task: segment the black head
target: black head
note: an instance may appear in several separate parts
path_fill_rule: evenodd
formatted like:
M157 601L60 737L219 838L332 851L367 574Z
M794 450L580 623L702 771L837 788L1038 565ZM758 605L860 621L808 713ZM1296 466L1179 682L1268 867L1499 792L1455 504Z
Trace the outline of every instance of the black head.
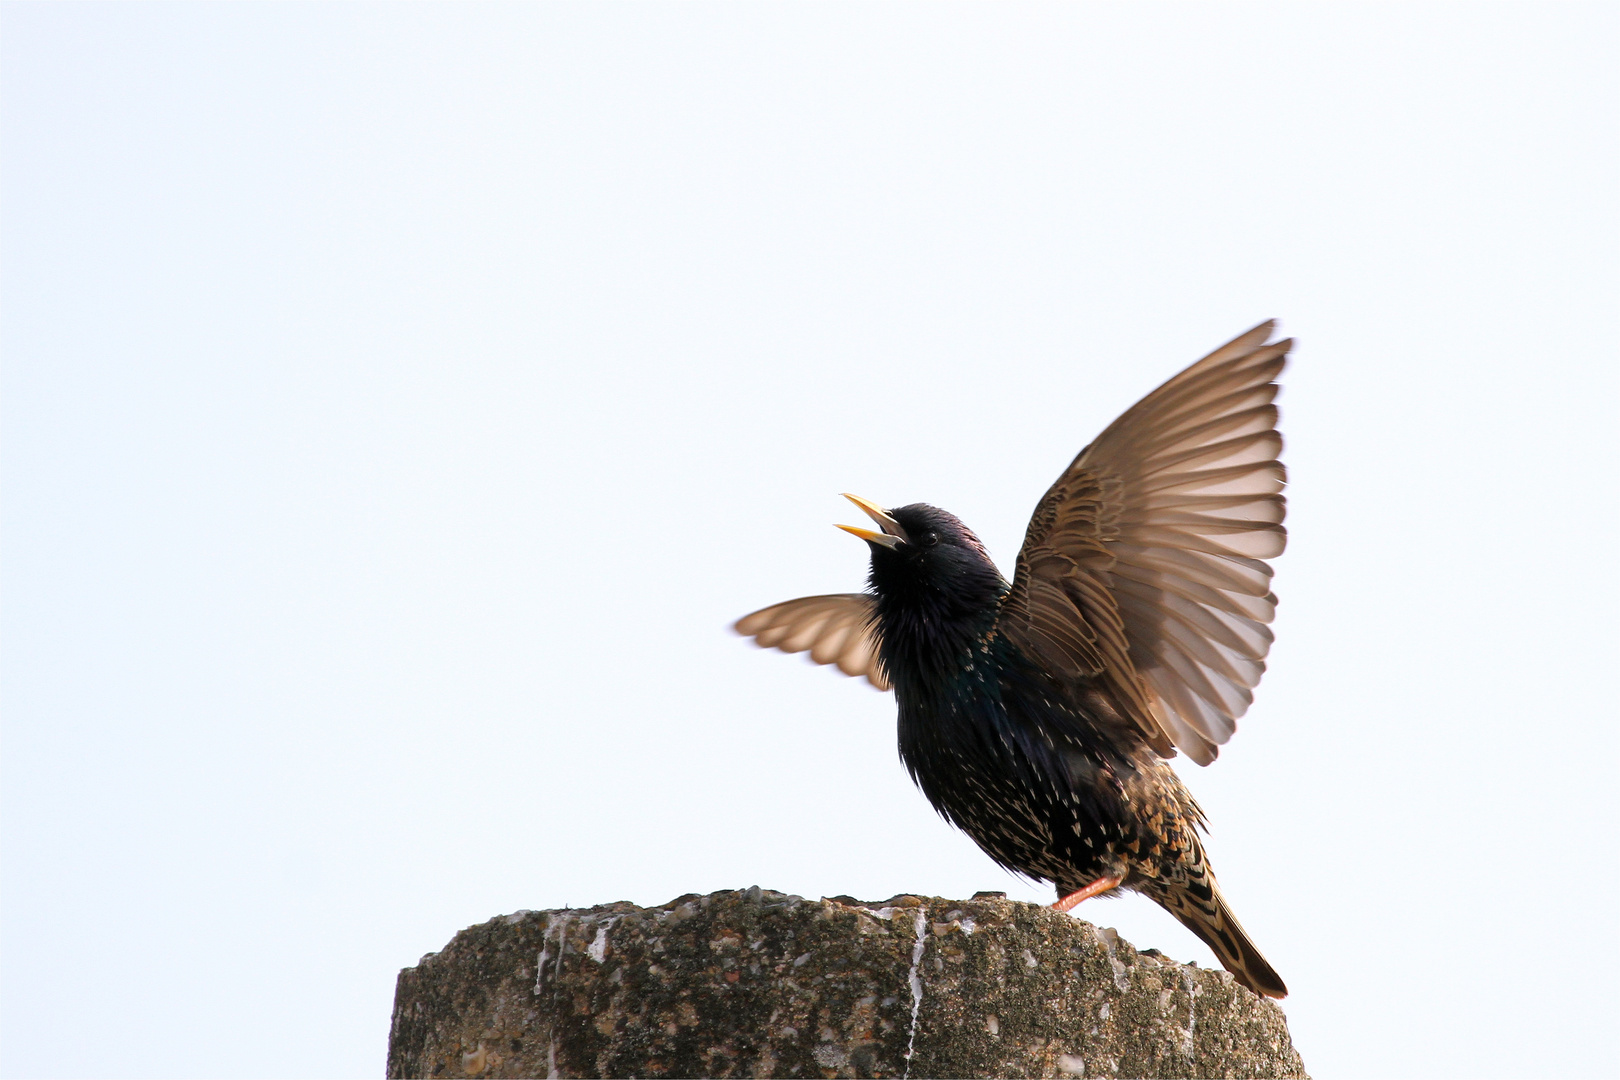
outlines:
M1007 586L978 537L952 513L922 502L887 511L866 500L847 495L879 525L882 532L839 526L867 541L871 551L870 584L880 601L944 610L940 614L951 614L963 607L979 610L996 603Z

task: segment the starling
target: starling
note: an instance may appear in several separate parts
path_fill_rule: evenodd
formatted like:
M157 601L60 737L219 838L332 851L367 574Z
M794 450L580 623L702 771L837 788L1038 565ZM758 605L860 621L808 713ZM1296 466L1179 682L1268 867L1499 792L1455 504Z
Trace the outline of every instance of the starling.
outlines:
M1146 894L1202 939L1242 984L1262 995L1283 998L1286 988L1227 907L1199 839L1205 817L1166 760L1180 751L1205 766L1231 736L1264 669L1275 605L1267 562L1284 550L1284 471L1274 398L1291 341L1267 342L1275 325L1269 321L1219 348L1148 394L1083 449L1042 498L1028 526L1009 585L973 532L951 513L921 502L892 509L849 495L879 529L838 526L868 542L871 558L867 592L805 597L767 607L737 621L736 630L761 645L800 653L896 693L899 757L932 806L1005 869L1055 885L1061 912L1092 896L1124 890Z

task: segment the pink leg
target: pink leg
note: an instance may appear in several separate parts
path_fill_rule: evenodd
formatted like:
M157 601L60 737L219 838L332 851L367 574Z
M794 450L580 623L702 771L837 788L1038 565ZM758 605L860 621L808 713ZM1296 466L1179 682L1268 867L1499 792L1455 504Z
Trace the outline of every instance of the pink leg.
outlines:
M1052 905L1053 910L1060 912L1067 912L1085 900L1118 887L1123 879L1116 876L1105 876L1076 892L1064 897Z

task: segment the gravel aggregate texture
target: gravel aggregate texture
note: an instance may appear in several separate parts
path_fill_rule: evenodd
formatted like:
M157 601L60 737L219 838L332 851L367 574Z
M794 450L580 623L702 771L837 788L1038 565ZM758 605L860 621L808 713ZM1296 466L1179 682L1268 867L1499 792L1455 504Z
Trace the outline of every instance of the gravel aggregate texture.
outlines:
M652 909L621 902L585 909L522 911L467 929L398 977L387 1064L389 1077L1305 1077L1280 1007L1236 984L1229 973L1176 963L1152 950L1139 952L1109 929L994 893L958 900L901 895L875 903L840 897L811 900L756 888L682 897Z

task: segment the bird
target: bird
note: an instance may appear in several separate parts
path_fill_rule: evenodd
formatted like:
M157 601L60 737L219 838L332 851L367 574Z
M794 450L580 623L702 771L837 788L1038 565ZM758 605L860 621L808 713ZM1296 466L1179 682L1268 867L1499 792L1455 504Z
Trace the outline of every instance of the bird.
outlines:
M1179 752L1207 766L1232 735L1265 669L1276 603L1269 561L1284 551L1285 483L1275 397L1293 340L1271 341L1276 323L1269 320L1215 350L1144 396L1080 452L1038 501L1009 583L976 535L952 513L922 502L887 509L868 499L846 494L878 527L836 526L866 542L871 560L865 591L790 599L743 616L733 628L760 646L803 653L895 696L899 756L910 777L937 812L1007 871L1056 887L1058 912L1095 896L1134 892L1155 901L1210 947L1239 983L1260 995L1282 999L1288 989L1231 912L1204 851L1205 815L1168 762Z

